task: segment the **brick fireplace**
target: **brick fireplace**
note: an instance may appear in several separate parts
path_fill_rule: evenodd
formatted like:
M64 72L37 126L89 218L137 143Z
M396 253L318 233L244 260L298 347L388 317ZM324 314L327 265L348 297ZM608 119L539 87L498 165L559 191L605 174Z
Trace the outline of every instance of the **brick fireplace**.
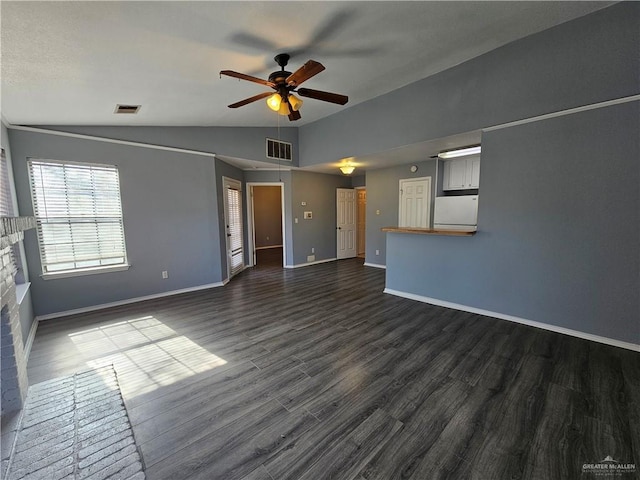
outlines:
M28 384L25 354L19 315L19 306L17 301L15 280L16 270L11 251L12 246L23 239L24 231L35 227L35 219L31 217L0 217L0 287L1 353L1 413L3 417L8 413L21 409L28 390Z

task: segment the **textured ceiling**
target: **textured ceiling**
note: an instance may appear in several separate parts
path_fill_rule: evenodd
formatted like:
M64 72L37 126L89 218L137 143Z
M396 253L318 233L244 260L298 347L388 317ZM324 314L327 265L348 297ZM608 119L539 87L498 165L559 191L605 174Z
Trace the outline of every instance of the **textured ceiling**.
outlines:
M278 69L272 57L281 51L293 54L288 69L292 71L310 58L325 64L326 70L305 83L305 87L347 94L351 102L343 107L306 98L301 120L290 125L301 126L455 65L507 43L606 6L612 2L188 2L1 2L2 117L9 123L28 125L119 125L274 126L275 116L262 101L232 111L226 105L266 90L260 85L217 75L222 68L264 77ZM138 115L113 115L116 103L143 105Z

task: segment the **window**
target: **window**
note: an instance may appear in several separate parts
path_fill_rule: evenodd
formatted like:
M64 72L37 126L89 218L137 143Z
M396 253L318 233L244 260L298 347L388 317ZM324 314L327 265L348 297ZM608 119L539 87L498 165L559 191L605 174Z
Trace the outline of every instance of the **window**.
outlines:
M70 274L97 273L107 268L128 267L126 255L118 171L116 166L30 159L29 166L32 198L38 231L38 238L43 274Z

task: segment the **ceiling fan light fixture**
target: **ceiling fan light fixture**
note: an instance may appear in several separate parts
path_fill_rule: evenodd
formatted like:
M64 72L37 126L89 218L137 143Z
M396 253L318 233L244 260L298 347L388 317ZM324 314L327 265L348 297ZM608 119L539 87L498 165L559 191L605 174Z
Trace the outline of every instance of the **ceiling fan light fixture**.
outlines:
M231 70L221 70L219 74L259 84L274 89L275 93L267 91L228 105L228 108L238 108L265 98L268 107L280 115L288 116L290 121L295 121L301 119L300 108L304 102L297 96L292 95L293 90L300 96L340 105L344 105L349 101L347 96L329 92L298 87L304 82L326 69L322 64L313 60L308 61L293 73L284 70L290 57L288 53L277 54L274 60L282 69L270 74L267 80Z
M290 114L291 112L287 103L287 102L282 101L279 108L280 109L276 112L280 115L286 116Z
M289 104L290 104L293 111L298 111L302 105L304 101L292 94L289 94L288 99L289 97Z
M267 104L270 109L279 113L281 113L279 111L281 108L282 102L282 98L278 93L274 93L274 94L268 97L266 101Z

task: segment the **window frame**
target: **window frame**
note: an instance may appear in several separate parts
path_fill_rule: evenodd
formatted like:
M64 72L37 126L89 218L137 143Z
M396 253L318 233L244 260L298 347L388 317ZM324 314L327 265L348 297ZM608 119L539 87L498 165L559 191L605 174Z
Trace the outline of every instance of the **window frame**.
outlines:
M40 257L41 277L45 279L64 278L122 271L128 270L131 266L127 257L125 226L122 204L122 194L120 186L120 178L118 166L114 164L107 164L37 158L28 158L27 164L31 197L34 215L36 219L38 249ZM68 167L97 168L115 171L119 213L120 229L122 236L122 252L123 262L109 265L88 266L62 270L46 271L49 263L45 261L45 251L44 236L42 232L42 220L50 217L36 215L40 210L45 209L46 201L42 208L37 208L36 191L34 176L34 164L47 164L58 165L62 168ZM93 224L97 224L98 216L86 217L93 220ZM69 185L65 180L64 185L65 189L69 189ZM95 187L92 192L92 197L95 202ZM95 260L100 260L98 256ZM70 225L74 222L69 221Z

